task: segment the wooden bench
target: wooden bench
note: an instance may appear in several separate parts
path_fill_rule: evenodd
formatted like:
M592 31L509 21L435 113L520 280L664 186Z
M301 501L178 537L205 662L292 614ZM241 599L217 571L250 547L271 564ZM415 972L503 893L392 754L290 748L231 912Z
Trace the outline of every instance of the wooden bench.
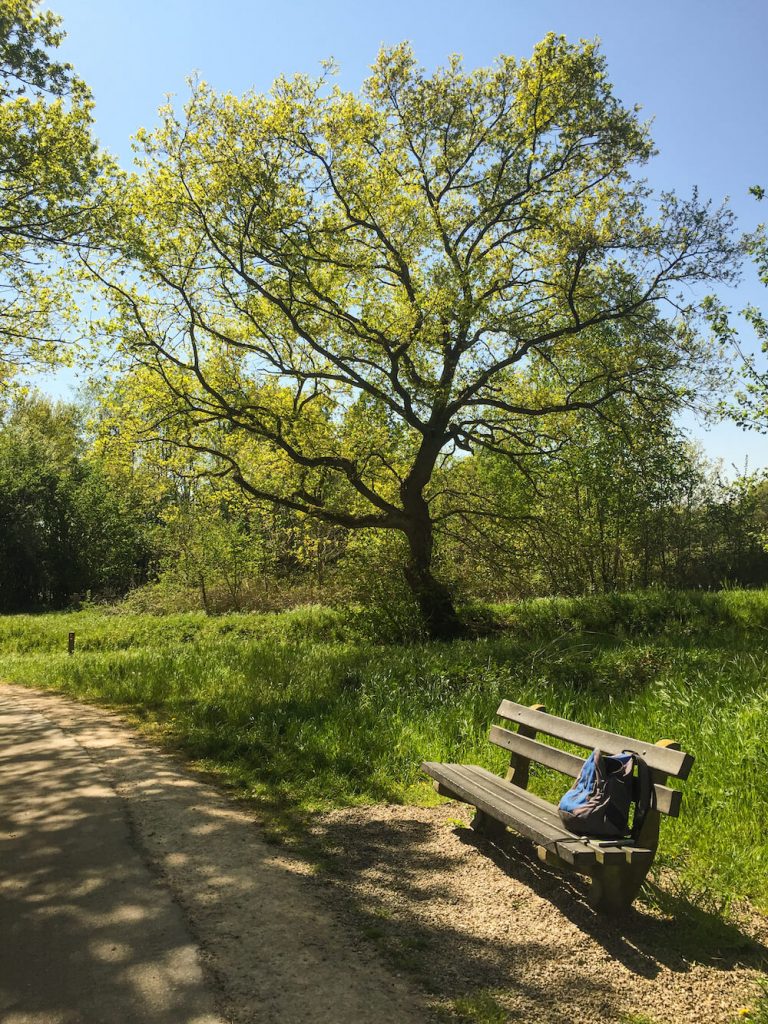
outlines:
M421 769L433 778L437 793L470 804L477 810L471 827L493 841L502 841L508 826L536 843L539 858L551 866L589 876L592 880L588 900L596 911L615 914L629 909L653 862L659 839L660 814L679 815L682 793L665 785L669 777L686 779L695 758L670 739L651 744L546 714L543 705L524 706L504 699L496 714L517 726L517 731L494 725L490 731L489 741L511 752L509 771L504 780L479 766L425 762ZM610 755L627 749L640 755L649 767L654 791L652 806L633 845L612 846L598 845L602 840L578 837L564 828L555 805L527 791L531 761L576 779L586 759L539 741L538 734L561 739L590 751L596 747Z

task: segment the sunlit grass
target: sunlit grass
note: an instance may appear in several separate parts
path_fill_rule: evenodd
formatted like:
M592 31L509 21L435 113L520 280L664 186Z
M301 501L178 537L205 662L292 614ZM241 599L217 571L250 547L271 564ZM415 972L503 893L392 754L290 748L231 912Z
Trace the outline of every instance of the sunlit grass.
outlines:
M723 904L742 895L768 905L768 593L671 594L655 591L628 596L536 601L493 608L492 614L503 629L481 639L397 647L378 644L356 614L314 607L276 615L231 615L214 618L193 614L158 617L97 612L0 618L0 676L20 682L55 688L83 699L129 707L189 754L267 806L297 810L360 802L428 801L435 797L418 770L422 759L479 763L502 773L505 753L487 744L487 730L502 696L525 703L543 702L552 712L645 739L674 738L696 755L679 821L664 821L659 864L675 868L684 892ZM563 778L537 773L532 784L552 797L564 788ZM76 631L76 654L67 656L67 633Z

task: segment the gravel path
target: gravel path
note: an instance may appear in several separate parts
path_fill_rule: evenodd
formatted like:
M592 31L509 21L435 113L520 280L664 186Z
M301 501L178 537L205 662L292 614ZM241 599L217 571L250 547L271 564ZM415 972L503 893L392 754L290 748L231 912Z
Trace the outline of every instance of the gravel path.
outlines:
M64 978L77 960L101 948L104 960L116 955L112 947L131 945L130 964L167 955L150 926L149 906L179 906L188 927L184 944L175 938L167 946L189 957L189 935L193 936L222 1017L236 1024L380 1024L425 1022L431 1015L408 981L381 966L375 949L363 941L361 949L309 881L310 866L264 843L257 822L216 790L182 768L173 756L161 753L108 712L44 692L0 684L0 708L8 716L36 722L39 748L28 762L21 744L0 766L0 795L14 773L27 772L25 834L38 831L37 849L54 865L61 863L62 845L49 842L56 816L71 814L67 793L87 787L96 803L119 804L127 817L126 842L99 860L97 872L70 875L71 890L96 881L111 894L111 914L119 926L106 947L101 944L98 915L81 912L79 928L64 935L64 918L50 914L47 927L35 927L36 899L15 906L16 934L10 945L8 931L0 937L0 999L1 1024L127 1024L136 1020L148 1024L212 1024L198 1000L171 1000L169 1014L161 1017L150 1000L142 1000L138 985L122 984L123 1013L106 1004L98 1009L99 991L83 992L78 1005L56 1006L35 1004L34 979L47 963L56 962L58 974ZM7 806L0 821L0 898L6 901L24 886L32 867L21 844L20 813L9 816ZM129 893L120 890L130 844L152 871L139 901L135 885ZM99 820L91 803L79 803L77 830L88 829L92 845L98 845ZM68 749L68 757L41 774L38 763L46 745L59 743ZM176 984L171 964L160 986L171 992ZM119 977L111 976L108 986L125 978L129 965L118 965Z
M511 839L504 854L459 823L470 821L472 812L466 805L450 803L434 808L395 807L355 808L337 811L319 818L313 827L318 841L331 855L326 881L340 903L354 903L370 934L395 962L407 959L424 988L440 994L448 1006L483 1009L482 1022L534 1024L730 1024L755 997L762 968L768 967L768 922L753 916L742 929L726 926L717 917L689 911L666 917L639 904L619 927L594 914L585 902L586 885L575 876L564 876L540 865L527 841Z
M2 1024L95 1024L118 1021L122 1024L222 1024L182 913L135 847L121 802L82 748L24 700L0 692L0 1008Z
M525 1024L649 1024L730 1024L755 995L768 941L766 922L754 917L741 931L705 914L669 916L641 906L619 927L594 916L585 903L578 879L565 880L538 863L523 840L502 854L464 827L472 812L461 804L445 804L437 808L361 807L316 816L312 831L322 867L266 843L256 818L139 736L114 714L49 693L0 684L0 707L34 718L65 738L89 764L89 784L108 789L121 805L134 848L153 875L145 899L180 909L188 938L182 958L196 952L220 1015L234 1024L390 1024L413 1024L440 1019ZM172 1018L175 1024L209 1023L201 1006ZM30 1024L78 1024L79 1017L29 1017ZM0 824L0 864L7 866L12 843ZM0 1024L27 1024L27 1017L3 1016L0 1003Z

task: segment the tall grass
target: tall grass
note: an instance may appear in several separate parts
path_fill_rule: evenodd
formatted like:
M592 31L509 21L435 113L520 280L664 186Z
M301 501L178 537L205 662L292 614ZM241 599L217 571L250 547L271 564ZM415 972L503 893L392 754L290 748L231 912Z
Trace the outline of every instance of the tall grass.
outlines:
M746 896L768 909L768 592L668 593L654 591L630 596L540 600L473 611L493 616L502 629L481 639L405 646L378 644L365 616L317 607L276 615L230 615L212 619L198 613L160 617L95 612L0 619L0 677L61 690L79 698L127 707L158 725L169 739L267 805L304 810L356 802L432 800L432 791L418 771L422 759L478 763L502 773L505 753L487 744L487 729L502 696L525 703L542 702L554 713L648 740L672 737L696 755L679 819L663 823L660 865L673 867L686 890L726 900ZM533 786L553 798L566 780L541 771L534 774ZM77 647L73 658L66 654L67 632L76 631Z

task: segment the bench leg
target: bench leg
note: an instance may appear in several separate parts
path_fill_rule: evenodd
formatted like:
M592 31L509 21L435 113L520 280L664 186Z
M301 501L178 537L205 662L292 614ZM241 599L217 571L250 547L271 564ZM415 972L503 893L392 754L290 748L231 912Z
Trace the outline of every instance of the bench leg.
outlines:
M651 864L597 865L589 872L592 879L587 898L590 906L598 912L610 915L618 915L628 912L641 887Z
M472 829L480 835L493 842L499 842L506 836L507 832L506 826L501 822L482 811L477 810L471 824Z
M636 897L652 865L659 840L660 813L653 807L647 814L641 830L637 837L637 845L651 851L650 854L634 854L626 864L595 864L590 872L592 879L587 902L598 912L617 915L627 911ZM651 772L652 782L664 783L667 777L657 772Z

